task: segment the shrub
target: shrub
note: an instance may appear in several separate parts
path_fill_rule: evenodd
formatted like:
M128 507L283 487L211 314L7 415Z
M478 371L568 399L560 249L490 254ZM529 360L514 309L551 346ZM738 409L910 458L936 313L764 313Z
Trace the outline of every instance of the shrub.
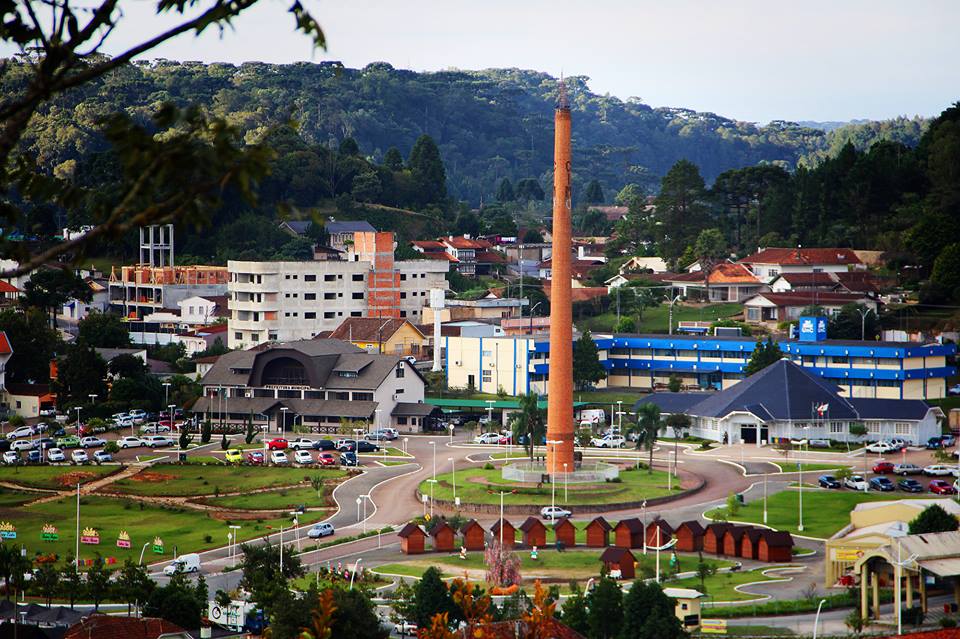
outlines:
M113 454L119 453L120 449L119 446L115 440L111 440L106 443L104 447L104 451L108 453Z
M204 539L205 543L212 543L213 540L212 535L207 534L207 535L204 536Z
M726 500L726 511L729 517L735 517L739 513L740 505L741 505L735 493L730 493Z
M957 622L954 618L945 616L939 620L940 627L945 628L953 628L957 626Z
M495 468L493 464L489 462L487 462L483 467L484 470L494 470Z

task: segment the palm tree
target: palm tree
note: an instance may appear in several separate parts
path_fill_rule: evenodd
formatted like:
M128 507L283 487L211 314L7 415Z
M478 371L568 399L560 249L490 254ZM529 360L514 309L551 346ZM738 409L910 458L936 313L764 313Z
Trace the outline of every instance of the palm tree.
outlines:
M19 553L11 544L0 544L0 579L4 581L6 600L10 602L11 594L11 589L10 584L12 576L14 572L16 560L18 559Z
M638 426L643 435L643 440L649 452L648 467L648 473L652 473L653 455L653 450L656 438L661 428L660 415L660 410L658 406L652 403L644 403L639 406L637 413L637 418Z
M545 410L539 407L539 398L534 392L526 395L521 394L518 398L520 411L512 416L510 423L513 436L513 441L517 442L521 441L521 437L527 437L526 445L531 461L533 461L535 443L541 440L546 431Z

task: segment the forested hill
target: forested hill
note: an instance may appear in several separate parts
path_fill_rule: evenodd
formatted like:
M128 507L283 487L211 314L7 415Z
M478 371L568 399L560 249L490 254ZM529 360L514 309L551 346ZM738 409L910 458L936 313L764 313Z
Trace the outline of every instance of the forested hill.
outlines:
M94 131L97 117L120 110L145 119L162 101L202 105L238 124L254 139L258 132L289 117L298 122L300 134L308 144L335 145L345 138L355 137L362 153L379 161L391 146L407 154L420 134L427 133L438 143L446 169L450 196L473 203L492 199L500 179L538 178L548 186L552 167L552 116L558 81L545 73L513 69L421 73L395 69L387 63L372 63L361 70L343 68L333 63L274 65L253 62L240 65L187 63L161 60L130 65L80 90L58 98L26 142L51 171L101 146ZM655 190L662 175L680 158L694 162L709 182L724 170L767 162L791 168L806 158L821 158L842 146L848 126L829 132L781 121L762 126L680 108L651 108L637 99L624 100L590 93L586 77L567 78L574 111L575 190L596 178L610 194L630 181ZM925 123L916 119L853 125L855 143L864 147L877 137L895 133L898 140L914 145Z

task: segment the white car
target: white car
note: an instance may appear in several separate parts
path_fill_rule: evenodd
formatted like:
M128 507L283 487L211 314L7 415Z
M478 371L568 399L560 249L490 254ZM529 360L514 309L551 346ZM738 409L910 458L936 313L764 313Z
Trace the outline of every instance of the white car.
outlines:
M561 507L557 506L546 506L541 509L541 517L550 520L554 520L566 517L572 517L572 512Z
M47 458L49 462L64 462L66 459L64 452L59 448L52 448L47 451Z
M910 444L902 438L895 438L889 441L894 446L895 446L897 450L902 450L906 448Z
M844 486L855 490L864 491L868 490L868 483L863 476L857 475L852 475L844 480Z
M288 440L288 447L293 450L298 451L302 449L308 450L313 449L315 444L314 440L307 438L302 437L296 439Z
M2 456L2 460L4 464L13 464L19 462L19 454L15 451L5 451Z
M274 464L288 464L289 460L287 456L284 451L280 450L273 450L270 455L270 462Z
M885 441L880 441L869 444L865 448L868 452L881 454L895 451L898 449L892 444Z
M305 450L296 450L294 454L294 462L304 465L309 464L314 464L315 460L309 451Z
M414 637L418 635L418 627L415 622L407 620L402 620L400 623L394 624L394 631L401 636L408 636Z
M94 461L99 463L112 462L113 459L111 454L103 450L96 450L93 455Z
M941 464L932 464L934 465L929 465L923 468L923 474L929 476L947 476L953 474L954 467Z
M316 539L334 534L335 530L333 525L329 523L316 523L307 531L307 536L312 539Z
M15 451L27 451L32 450L35 446L35 442L29 440L23 439L19 439L11 442L10 450Z
M22 426L8 433L7 438L11 440L26 437L31 437L37 433L34 428L30 426Z
M625 445L624 437L611 435L605 435L604 437L591 439L591 445L596 447L605 448L623 448Z
M89 436L87 437L83 437L80 441L80 447L85 449L90 448L101 447L105 445L106 441L101 438L93 436Z
M498 444L500 441L502 436L498 433L492 432L483 433L474 438L474 443L483 444Z
M118 446L122 449L140 447L144 445L144 440L138 437L132 436L127 436L122 438L117 441Z
M72 462L79 464L87 463L90 460L85 450L76 449L71 452L70 458Z
M143 442L143 445L152 448L165 447L174 445L174 440L168 437L160 435L151 435L139 439Z
M139 409L134 409L129 412L128 416L132 419L135 424L142 424L146 417L146 411Z
M154 434L169 433L171 429L166 425L162 425L156 422L151 422L141 428L141 432L145 434Z

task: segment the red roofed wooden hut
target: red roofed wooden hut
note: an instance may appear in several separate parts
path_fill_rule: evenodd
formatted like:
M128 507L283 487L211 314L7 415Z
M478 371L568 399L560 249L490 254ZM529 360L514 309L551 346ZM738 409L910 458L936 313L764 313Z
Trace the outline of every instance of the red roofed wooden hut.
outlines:
M719 555L723 553L723 537L727 529L733 526L727 523L712 523L706 527L703 538L703 551Z
M506 520L497 520L490 529L494 539L499 541L501 537L501 525L503 529L502 536L503 547L508 549L513 547L515 544L516 530L512 524Z
M546 545L546 527L539 519L531 516L526 519L520 527L522 535L522 543L529 548L535 546L542 547Z
M647 526L646 531L646 543L648 547L662 547L672 539L673 529L664 519L656 519Z
M614 528L614 537L616 546L622 548L643 548L643 541L644 525L638 518L630 518L628 519L620 520Z
M610 532L612 528L610 524L602 516L598 516L586 525L586 546L594 548L602 548L610 545Z
M792 550L794 543L791 534L785 531L763 531L759 544L758 560L766 562L788 562L792 561Z
M683 522L676 530L675 535L677 539L676 549L680 551L693 552L703 550L704 527L697 521L693 520Z
M748 559L759 559L759 542L764 532L764 529L754 528L749 528L741 542L741 557Z
M433 550L439 552L453 552L455 545L455 530L443 519L437 519L429 529L429 534L433 539Z
M722 539L723 545L723 554L727 556L736 557L742 557L742 542L746 533L753 527L733 525L726 530Z
M408 523L399 531L398 536L400 538L401 550L404 554L422 554L425 550L425 540L427 535L420 526L412 523Z
M600 559L608 571L619 571L621 579L633 579L635 576L635 558L629 549L620 547L608 547L601 555Z
M553 524L553 528L555 535L557 541L561 543L566 547L572 547L576 545L576 526L567 518L561 518Z
M485 531L479 523L475 520L471 519L462 526L461 533L463 537L463 547L469 551L483 551L485 548Z

